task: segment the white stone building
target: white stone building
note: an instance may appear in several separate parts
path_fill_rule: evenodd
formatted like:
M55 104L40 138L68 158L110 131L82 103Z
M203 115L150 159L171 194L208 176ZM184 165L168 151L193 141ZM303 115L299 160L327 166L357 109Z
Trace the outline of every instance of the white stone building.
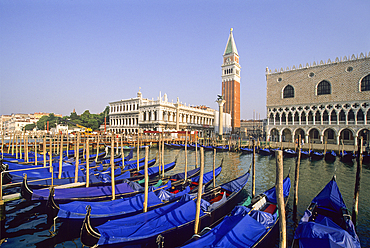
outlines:
M212 134L217 123L215 123L215 116L219 112L204 106L192 106L180 103L178 98L175 103L169 102L166 93L162 96L160 95L157 100L151 100L142 97L142 93L139 91L136 98L127 99L118 101L110 102L109 105L110 109L109 116L110 121L108 130L117 133L137 133L138 129L146 131L183 131L187 130L190 131L195 130L200 131L201 135L206 134ZM224 127L231 129L231 119L230 118L224 118L225 122Z

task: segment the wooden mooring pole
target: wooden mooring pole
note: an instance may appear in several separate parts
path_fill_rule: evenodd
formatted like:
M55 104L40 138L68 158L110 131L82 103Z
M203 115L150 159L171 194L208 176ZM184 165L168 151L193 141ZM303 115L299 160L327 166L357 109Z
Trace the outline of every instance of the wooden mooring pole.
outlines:
M204 156L203 147L201 147L200 150L201 156L200 171L200 175L198 187L197 201L196 206L195 224L194 229L194 233L197 234L199 230L200 224L200 207L202 194L203 188L203 182L204 164Z
M253 149L252 166L252 199L255 195L255 155L256 157L255 150L256 146L255 145L255 141L253 138L252 143Z
M287 246L286 237L287 239L286 230L286 220L285 207L283 191L283 152L284 151L280 150L275 152L276 160L276 185L275 185L277 200L279 214L279 218L280 236L279 248L286 248Z
M363 142L363 137L361 137L359 143L360 141L360 145L358 147L358 151L357 156L358 154L357 162L356 177L355 186L353 203L352 216L352 220L355 226L357 226L358 208L359 200L360 182L362 171L362 162L363 158L362 154Z
M217 187L216 186L216 177L215 172L216 156L216 148L214 148L213 151L213 188Z
M147 212L148 204L148 192L149 184L148 167L148 166L149 147L145 145L145 161L144 166L145 186L145 193L144 198L143 211L144 213Z
M86 140L86 187L89 187L89 182L90 176L89 178L90 173L90 169L89 158L90 154L89 149L90 151L89 144L89 137L87 137Z
M299 171L301 156L301 137L299 134L298 143L298 155L296 160L295 173L294 190L293 209L293 219L296 224L298 224L297 215L298 196L298 192L299 176Z
M112 132L111 143L111 155L110 159L111 171L111 180L112 196L112 200L115 200L115 177L114 172L115 168L114 161L114 135Z
M60 156L59 161L59 168L58 179L61 179L62 172L63 156L63 134L61 134L60 137L60 145L59 158Z
M187 154L187 139L188 133L186 130L185 143L185 174L184 183L186 183L187 179L187 167L188 163Z

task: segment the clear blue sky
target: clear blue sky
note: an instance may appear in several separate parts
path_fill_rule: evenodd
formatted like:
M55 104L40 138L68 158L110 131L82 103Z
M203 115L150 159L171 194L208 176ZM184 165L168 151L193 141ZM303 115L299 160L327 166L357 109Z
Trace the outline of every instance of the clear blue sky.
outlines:
M157 99L159 92L167 94L170 101L178 97L182 103L208 106L217 110L216 98L221 92L221 71L222 57L231 27L240 57L241 71L241 119L252 119L254 109L263 119L266 114L266 91L265 68L278 69L335 58L370 52L370 0L337 1L315 0L306 1L246 0L239 1L197 0L115 1L73 0L43 1L1 0L0 8L0 114L46 112L68 115L75 109L78 115L89 109L91 113L101 113L109 102L135 97L140 87L144 98Z

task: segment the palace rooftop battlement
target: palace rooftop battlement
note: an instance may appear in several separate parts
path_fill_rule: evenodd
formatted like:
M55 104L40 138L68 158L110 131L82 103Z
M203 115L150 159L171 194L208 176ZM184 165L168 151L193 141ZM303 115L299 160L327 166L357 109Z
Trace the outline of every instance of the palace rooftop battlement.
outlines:
M367 55L363 53L359 55L355 56L353 53L352 56L336 57L335 61L331 61L329 58L327 61L320 60L322 61L316 63L316 61L314 61L312 65L308 63L304 66L301 64L298 66L293 65L290 69L288 66L285 70L282 66L280 70L276 69L275 69L273 73L267 66L265 74L268 75L285 72L299 70L301 70L316 67L325 65L341 63L351 61L364 59L370 57L370 51Z

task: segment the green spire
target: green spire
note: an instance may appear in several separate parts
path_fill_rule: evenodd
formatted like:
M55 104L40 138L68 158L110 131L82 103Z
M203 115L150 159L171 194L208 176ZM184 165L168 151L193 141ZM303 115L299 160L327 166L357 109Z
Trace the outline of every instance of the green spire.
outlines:
M229 54L234 53L238 54L236 46L233 35L232 31L233 31L232 27L230 30L230 34L228 40L225 50L224 55L225 55Z

